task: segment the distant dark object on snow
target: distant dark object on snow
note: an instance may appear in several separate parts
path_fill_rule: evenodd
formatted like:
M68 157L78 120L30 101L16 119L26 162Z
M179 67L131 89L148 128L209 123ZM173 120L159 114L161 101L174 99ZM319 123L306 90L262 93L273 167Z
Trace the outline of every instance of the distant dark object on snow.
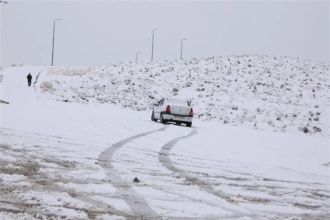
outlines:
M133 181L137 183L141 182L140 181L136 176Z
M2 100L1 101L0 99L0 103L8 104L10 103Z
M305 127L302 129L304 133L308 133L308 131L309 131L307 127Z
M28 82L28 86L31 86L32 76L30 73L27 75Z

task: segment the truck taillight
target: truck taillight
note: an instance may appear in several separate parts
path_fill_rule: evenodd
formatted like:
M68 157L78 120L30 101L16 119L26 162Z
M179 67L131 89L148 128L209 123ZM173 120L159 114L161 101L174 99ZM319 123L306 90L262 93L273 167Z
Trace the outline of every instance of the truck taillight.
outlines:
M191 108L189 115L193 115L193 108Z
M166 112L170 113L170 106L168 105L166 109Z

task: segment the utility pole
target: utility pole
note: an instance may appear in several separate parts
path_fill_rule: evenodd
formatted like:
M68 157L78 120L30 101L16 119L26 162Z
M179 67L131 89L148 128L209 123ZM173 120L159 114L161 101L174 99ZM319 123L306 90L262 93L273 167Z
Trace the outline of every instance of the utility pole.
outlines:
M159 29L155 29L153 30L152 41L152 50L151 61L153 61L153 56L154 42L154 31Z
M51 65L53 66L54 51L54 47L55 35L55 22L59 20L62 20L60 19L55 19L53 23L53 38L52 53L52 60Z
M137 64L137 59L138 55L140 52L137 52L136 55L136 62Z
M184 40L188 40L186 39L182 39L181 42L181 57L180 55L181 61L183 59L182 56L183 42Z

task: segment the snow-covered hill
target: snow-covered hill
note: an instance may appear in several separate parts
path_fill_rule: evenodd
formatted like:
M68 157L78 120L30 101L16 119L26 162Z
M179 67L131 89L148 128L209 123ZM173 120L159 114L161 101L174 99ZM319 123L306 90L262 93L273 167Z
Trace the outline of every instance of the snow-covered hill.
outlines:
M327 105L326 90L323 85L329 81L318 81L320 89L314 88L318 99L307 101L299 98L300 105L285 104L275 105L270 100L285 103L287 99L294 100L287 94L281 93L284 98L273 96L262 101L261 88L270 88L259 84L255 92L249 91L244 81L257 84L262 78L253 78L250 74L235 78L234 74L202 72L201 68L215 71L216 67L228 65L225 57L222 64L213 65L213 59L172 63L160 62L131 65L127 64L94 68L55 68L23 66L3 68L0 74L0 99L11 104L0 104L0 219L76 219L165 220L169 219L292 220L328 219L330 213L329 168L329 137L315 137L287 134L231 126L243 109L250 111L260 108L260 112L255 119L260 127L261 121L276 114L273 105L283 111L289 110L298 115L292 121L292 127L305 122L300 113L311 110L319 120L312 123L328 124L324 117ZM173 95L192 98L195 105L196 117L192 128L156 123L150 120L149 105L164 94ZM221 113L221 108L234 118L226 124L213 116ZM30 71L33 76L33 86L28 88L26 76ZM154 67L146 73L138 71L146 66ZM291 91L302 89L298 86L290 86ZM242 64L244 58L234 58ZM193 73L189 77L189 65ZM274 76L273 85L278 83ZM314 84L315 78L307 84ZM325 129L313 135L324 133ZM318 69L325 65L317 64ZM275 85L270 90L275 92ZM172 91L175 86L179 91ZM244 126L252 126L246 122Z
M195 117L207 121L213 120L236 126L242 126L265 130L270 130L278 132L305 133L316 135L329 135L329 63L324 63L292 58L263 56L231 56L229 57L213 57L199 60L195 59L189 60L129 63L111 64L103 66L69 68L65 67L46 70L41 73L42 77L41 90L46 96L59 101L87 103L109 103L140 111L150 111L153 103L165 96L177 96L191 100L194 107Z

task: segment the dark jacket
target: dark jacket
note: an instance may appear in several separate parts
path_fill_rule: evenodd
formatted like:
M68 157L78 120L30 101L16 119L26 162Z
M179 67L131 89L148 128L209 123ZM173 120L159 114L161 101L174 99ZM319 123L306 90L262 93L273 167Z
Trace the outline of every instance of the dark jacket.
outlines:
M32 76L29 74L27 77L27 78L29 81L32 80Z

